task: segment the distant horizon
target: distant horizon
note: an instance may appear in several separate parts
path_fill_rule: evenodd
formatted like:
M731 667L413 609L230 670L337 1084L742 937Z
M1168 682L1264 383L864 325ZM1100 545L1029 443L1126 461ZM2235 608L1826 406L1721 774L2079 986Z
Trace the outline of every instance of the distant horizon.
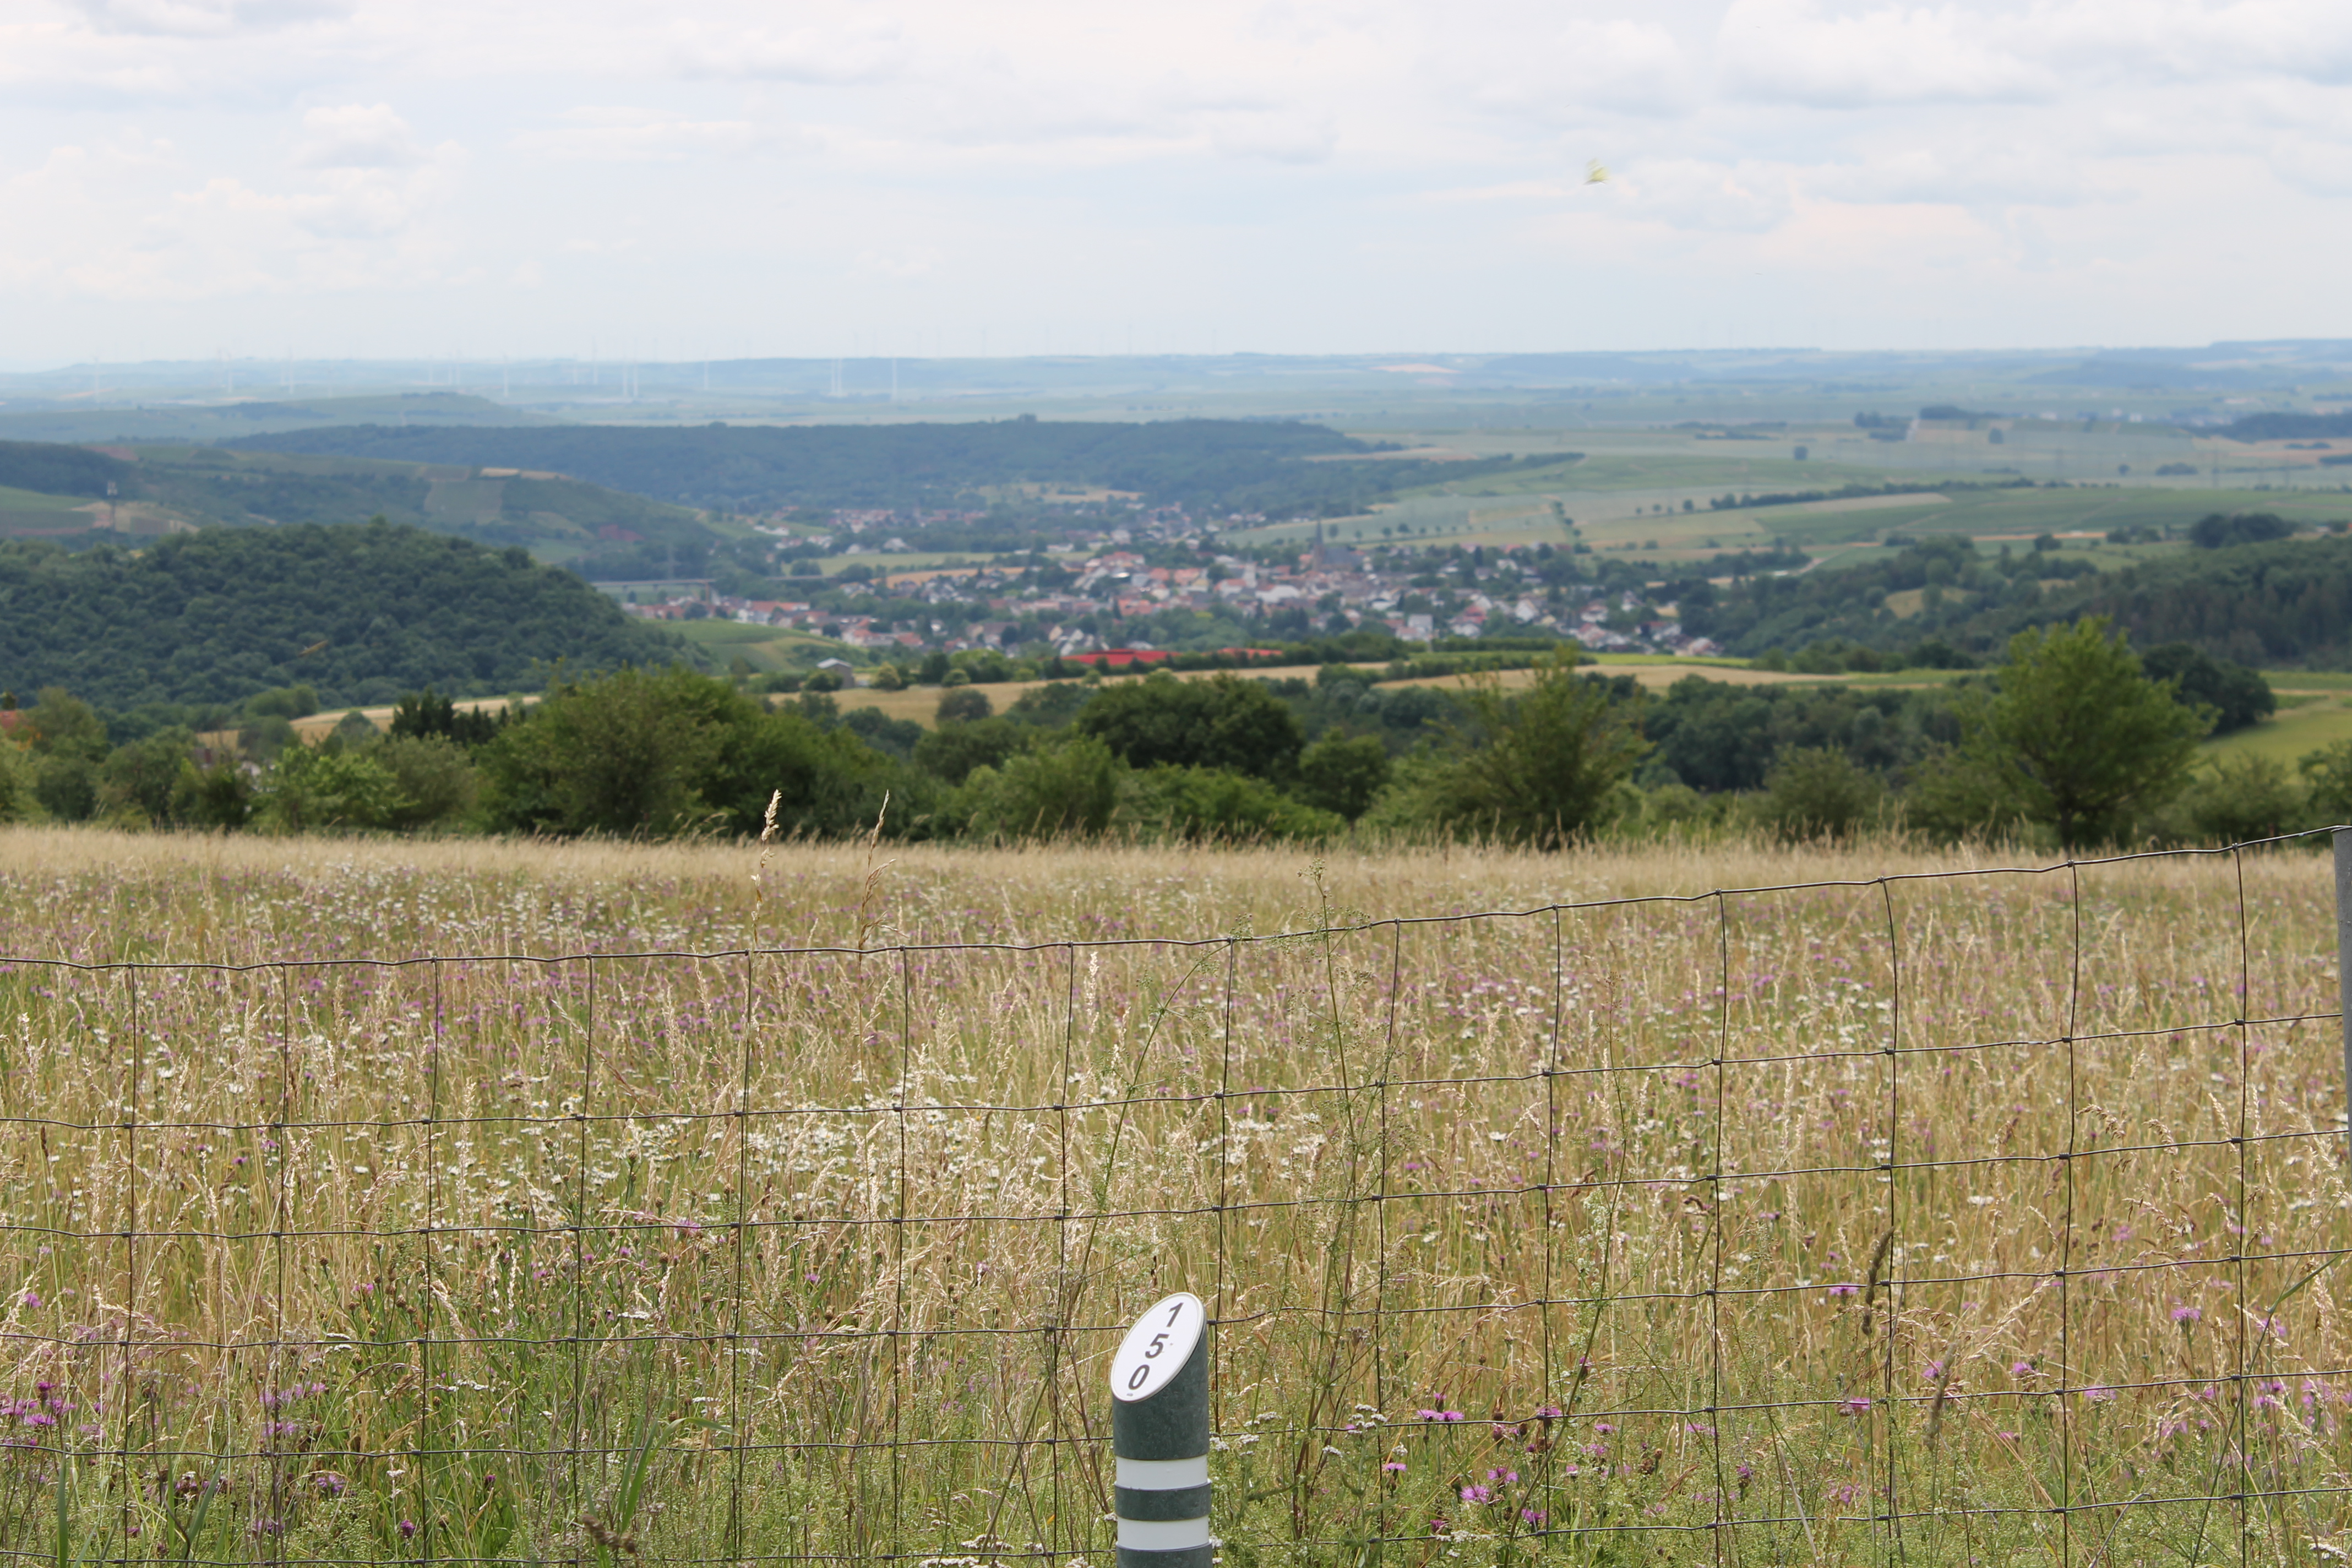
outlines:
M1729 346L1672 342L1643 347L1465 347L1398 346L1312 351L1240 347L1216 351L1139 350L919 353L806 353L740 352L665 356L559 352L512 354L425 353L321 354L249 353L203 354L152 353L62 361L0 358L0 374L50 375L108 368L236 366L266 369L291 364L422 366L456 364L486 368L533 365L686 367L769 363L1007 363L1044 362L1074 363L1198 361L1259 359L1346 362L1379 360L1696 356L1729 358L1802 354L1835 359L1893 355L1969 359L2006 355L2169 354L2287 348L2343 350L2352 369L2352 335L2225 337L2206 340L1998 343L1961 347L1895 342L1869 346L1830 347L1801 342Z

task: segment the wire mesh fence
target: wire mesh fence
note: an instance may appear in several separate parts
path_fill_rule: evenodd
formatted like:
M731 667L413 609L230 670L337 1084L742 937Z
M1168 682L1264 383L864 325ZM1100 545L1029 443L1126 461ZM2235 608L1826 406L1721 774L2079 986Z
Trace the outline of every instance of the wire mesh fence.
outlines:
M85 1562L1109 1562L1112 1532L1104 1365L1133 1313L1178 1288L1210 1304L1218 1532L1224 1562L2333 1562L2347 1517L2352 1338L2331 1269L2347 1244L2336 916L2326 859L2292 845L1370 921L1324 899L1299 930L1171 939L1111 931L1063 942L85 964L24 955L0 963L0 1288L12 1386L0 1392L0 1550Z

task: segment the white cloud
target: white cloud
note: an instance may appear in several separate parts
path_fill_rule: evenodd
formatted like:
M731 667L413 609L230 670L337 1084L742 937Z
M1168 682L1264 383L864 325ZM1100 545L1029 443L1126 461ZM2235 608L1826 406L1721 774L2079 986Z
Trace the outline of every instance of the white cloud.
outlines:
M1564 268L1618 299L1745 289L1763 310L1815 302L1780 336L1824 341L1865 275L1958 277L2015 322L2113 321L2137 309L2167 338L2189 331L2181 301L2246 308L2204 274L2250 253L2332 255L2352 193L2352 2L2326 0L1195 0L1179 8L1073 0L0 0L0 281L102 314L127 299L428 298L462 318L465 268L554 308L588 291L634 300L668 235L695 234L695 300L718 320L843 321L862 288L891 289L890 310L1056 317L1092 299L1122 316L1180 308L1211 318L1377 322L1383 342L1501 341L1543 315L1496 278L1520 265L1543 300ZM2332 285L2293 313L2312 331L2351 331ZM1916 303L1889 285L1872 320L1900 322ZM796 277L809 310L775 313L778 278ZM1580 184L1588 158L1615 171L1608 185Z
M226 38L348 16L353 9L349 0L69 0L70 7L96 29L106 33L195 38Z
M192 300L242 292L409 287L441 277L441 260L459 248L438 220L466 159L454 143L426 150L388 106L355 106L311 110L291 162L292 177L270 179L206 171L171 141L129 132L100 144L57 146L41 163L0 184L0 202L13 217L0 239L0 278L16 286L112 300Z
M690 22L673 30L667 53L672 68L686 77L831 85L870 84L899 75L912 53L897 29L885 26L804 26L780 33L761 26L730 32Z
M2352 197L2352 144L2300 138L2284 141L2271 150L2267 161L2273 173L2289 186L2308 195L2324 197Z
M353 104L310 110L304 116L304 135L294 153L294 162L299 166L320 169L388 169L415 167L430 160L434 154L418 142L410 125L384 103L371 105Z
M1753 233L1771 229L1786 219L1792 206L1790 175L1786 169L1745 163L1735 164L1692 159L1663 159L1615 172L1611 180L1618 207L1630 216L1682 229Z
M1286 163L1315 163L1330 158L1338 146L1338 128L1328 117L1276 110L1270 112L1237 112L1210 116L1207 122L1210 143L1222 155L1262 159Z
M2043 102L2058 96L2065 85L2057 71L2007 47L2004 28L1983 10L1882 5L1849 15L1832 15L1812 0L1734 0L1722 19L1716 46L1723 87L1736 97L1840 110L1892 104Z
M1479 101L1550 123L1585 119L1596 110L1641 116L1670 116L1688 110L1699 89L1692 64L1672 30L1651 20L1607 19L1565 26L1497 60L1479 51L1455 66L1470 95Z
M634 108L583 108L565 112L563 124L524 132L513 138L514 148L545 157L568 161L637 163L713 157L740 157L786 143L808 144L806 136L772 132L746 120L687 120Z
M1859 162L1817 167L1804 180L1809 194L1848 202L1944 204L1977 207L2069 205L2096 197L2101 192L2078 162L2052 148L1956 138L1941 142L1924 142L1898 150L1873 150Z

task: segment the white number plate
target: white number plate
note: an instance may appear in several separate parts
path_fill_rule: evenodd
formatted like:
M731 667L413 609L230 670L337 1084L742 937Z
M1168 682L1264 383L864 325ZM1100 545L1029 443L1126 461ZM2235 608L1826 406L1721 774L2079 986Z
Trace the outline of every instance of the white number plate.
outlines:
M1158 1392L1191 1357L1200 1339L1205 1321L1205 1307L1199 1298L1186 1291L1167 1297L1149 1309L1125 1336L1114 1358L1109 1377L1113 1396L1123 1401L1140 1401Z

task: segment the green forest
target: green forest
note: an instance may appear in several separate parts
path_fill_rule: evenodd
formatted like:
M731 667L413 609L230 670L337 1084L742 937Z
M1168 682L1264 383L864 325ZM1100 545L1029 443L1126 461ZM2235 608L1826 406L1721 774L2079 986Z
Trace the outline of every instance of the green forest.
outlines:
M76 552L45 542L0 542L0 684L20 693L58 686L107 708L237 701L255 692L301 682L332 706L384 702L426 684L464 696L537 688L559 661L572 668L599 669L688 657L675 636L625 617L612 601L570 573L535 563L520 547L497 548L381 521L367 524L210 530L172 536L135 552L109 546Z
M1938 641L1974 661L1994 655L2020 629L2088 615L2106 616L2144 643L2189 642L2216 657L2264 667L2343 668L2352 658L2352 538L2339 535L2197 549L2108 572L2041 548L1983 550L1963 537L1906 541L1877 561L1798 574L1750 576L1720 589L1694 584L1682 599L1685 627L1744 658L1805 648L1864 650L1864 657L1837 668L1878 668L1875 654ZM2217 538L2262 537L2263 518L2215 519Z
M712 426L687 429L568 426L506 430L359 426L310 429L223 442L238 449L445 464L504 465L551 470L676 504L753 511L801 507L919 509L970 503L986 489L1013 484L1066 484L1135 492L1148 502L1218 514L1261 513L1270 517L1353 515L1399 490L1503 470L1521 461L1510 458L1443 463L1381 457L1381 447L1298 421L1186 419L1137 423L1043 421L1025 416L992 422L875 426ZM1524 462L1559 465L1574 455L1554 452Z

